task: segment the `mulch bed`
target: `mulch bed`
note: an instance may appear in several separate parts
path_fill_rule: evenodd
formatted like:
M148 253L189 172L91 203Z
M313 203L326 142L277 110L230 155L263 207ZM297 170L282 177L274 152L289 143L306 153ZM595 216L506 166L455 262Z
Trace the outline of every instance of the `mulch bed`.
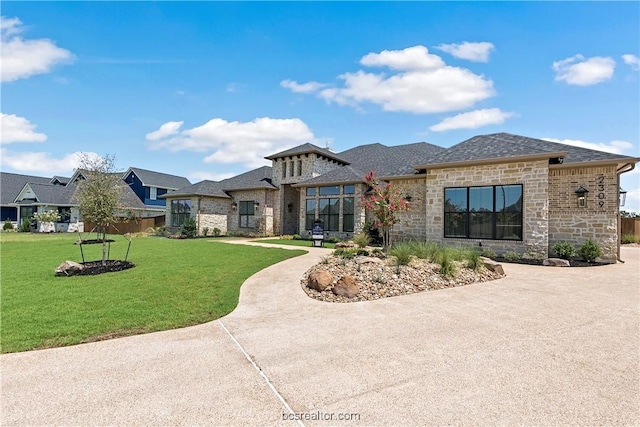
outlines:
M84 269L77 275L96 275L105 273L110 272L115 272L124 270L129 269L135 267L135 264L127 261L115 260L107 260L105 266L102 265L102 261L95 261L87 262L83 263Z
M529 259L512 260L508 261L501 257L494 257L493 260L500 263L509 263L531 265L536 265L543 266L543 260ZM592 267L597 266L610 265L610 263L598 262L588 262L580 260L570 260L570 267Z
M102 240L94 239L82 239L84 240L79 240L73 243L77 245L80 244L86 245L93 244L99 244L104 242ZM108 243L112 242L115 242L115 240L111 239L107 239L104 241Z

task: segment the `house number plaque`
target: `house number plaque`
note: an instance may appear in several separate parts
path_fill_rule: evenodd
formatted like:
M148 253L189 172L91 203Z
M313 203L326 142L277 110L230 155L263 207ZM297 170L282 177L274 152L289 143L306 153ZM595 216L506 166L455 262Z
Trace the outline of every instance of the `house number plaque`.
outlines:
M605 207L605 201L606 197L605 192L605 179L604 175L598 175L597 180L597 188L598 194L597 192L598 205L601 209Z

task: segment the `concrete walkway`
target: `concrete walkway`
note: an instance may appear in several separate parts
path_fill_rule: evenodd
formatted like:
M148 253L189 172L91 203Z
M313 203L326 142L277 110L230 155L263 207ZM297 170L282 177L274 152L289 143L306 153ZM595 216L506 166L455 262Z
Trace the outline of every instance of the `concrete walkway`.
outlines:
M238 309L218 321L194 327L62 348L5 355L0 357L2 368L2 425L48 424L83 425L297 425L282 418L290 409L307 417L304 425L413 425L456 424L591 425L640 424L640 248L623 248L622 256L627 263L601 267L560 269L505 264L508 277L497 281L370 302L331 304L309 299L298 284L302 273L329 251L311 248L309 253L263 270L243 283ZM334 417L332 421L314 421L318 418Z

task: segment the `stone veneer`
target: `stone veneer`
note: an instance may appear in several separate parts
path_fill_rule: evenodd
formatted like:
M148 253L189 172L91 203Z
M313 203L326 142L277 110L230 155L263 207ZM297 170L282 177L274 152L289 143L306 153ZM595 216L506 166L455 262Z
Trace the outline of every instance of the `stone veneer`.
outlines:
M548 160L508 163L437 169L428 170L426 178L425 211L426 226L425 239L463 246L480 246L491 249L500 254L509 251L515 251L527 257L538 258L548 256L548 228L549 210L547 197L549 185ZM444 189L450 187L459 187L491 185L509 185L512 184L523 184L523 241L444 238Z
M407 211L398 213L398 222L393 228L391 234L392 241L414 240L418 240L422 241L426 240L426 230L427 220L426 205L425 201L426 193L425 177L423 176L418 179L409 179L395 180L391 181L392 186L400 190L403 195L412 197L409 203L410 209Z
M582 245L587 239L592 239L602 246L603 252L602 261L615 262L617 258L618 242L619 188L615 165L609 166L585 167L551 167L549 171L549 246L559 242L568 242L578 246ZM586 207L578 207L576 189L581 186L588 190Z

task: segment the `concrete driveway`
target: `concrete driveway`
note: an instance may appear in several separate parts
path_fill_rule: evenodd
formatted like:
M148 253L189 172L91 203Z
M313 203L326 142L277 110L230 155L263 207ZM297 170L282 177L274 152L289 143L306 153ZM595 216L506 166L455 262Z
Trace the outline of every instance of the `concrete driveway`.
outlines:
M194 327L63 348L2 355L2 425L48 424L117 425L297 425L291 418L301 418L304 425L427 425L458 424L591 425L640 424L640 248L623 248L622 255L626 263L601 267L568 269L505 265L508 277L497 281L370 302L331 305L308 298L299 285L300 276L327 251L319 249L261 271L242 285L239 308L223 319Z

